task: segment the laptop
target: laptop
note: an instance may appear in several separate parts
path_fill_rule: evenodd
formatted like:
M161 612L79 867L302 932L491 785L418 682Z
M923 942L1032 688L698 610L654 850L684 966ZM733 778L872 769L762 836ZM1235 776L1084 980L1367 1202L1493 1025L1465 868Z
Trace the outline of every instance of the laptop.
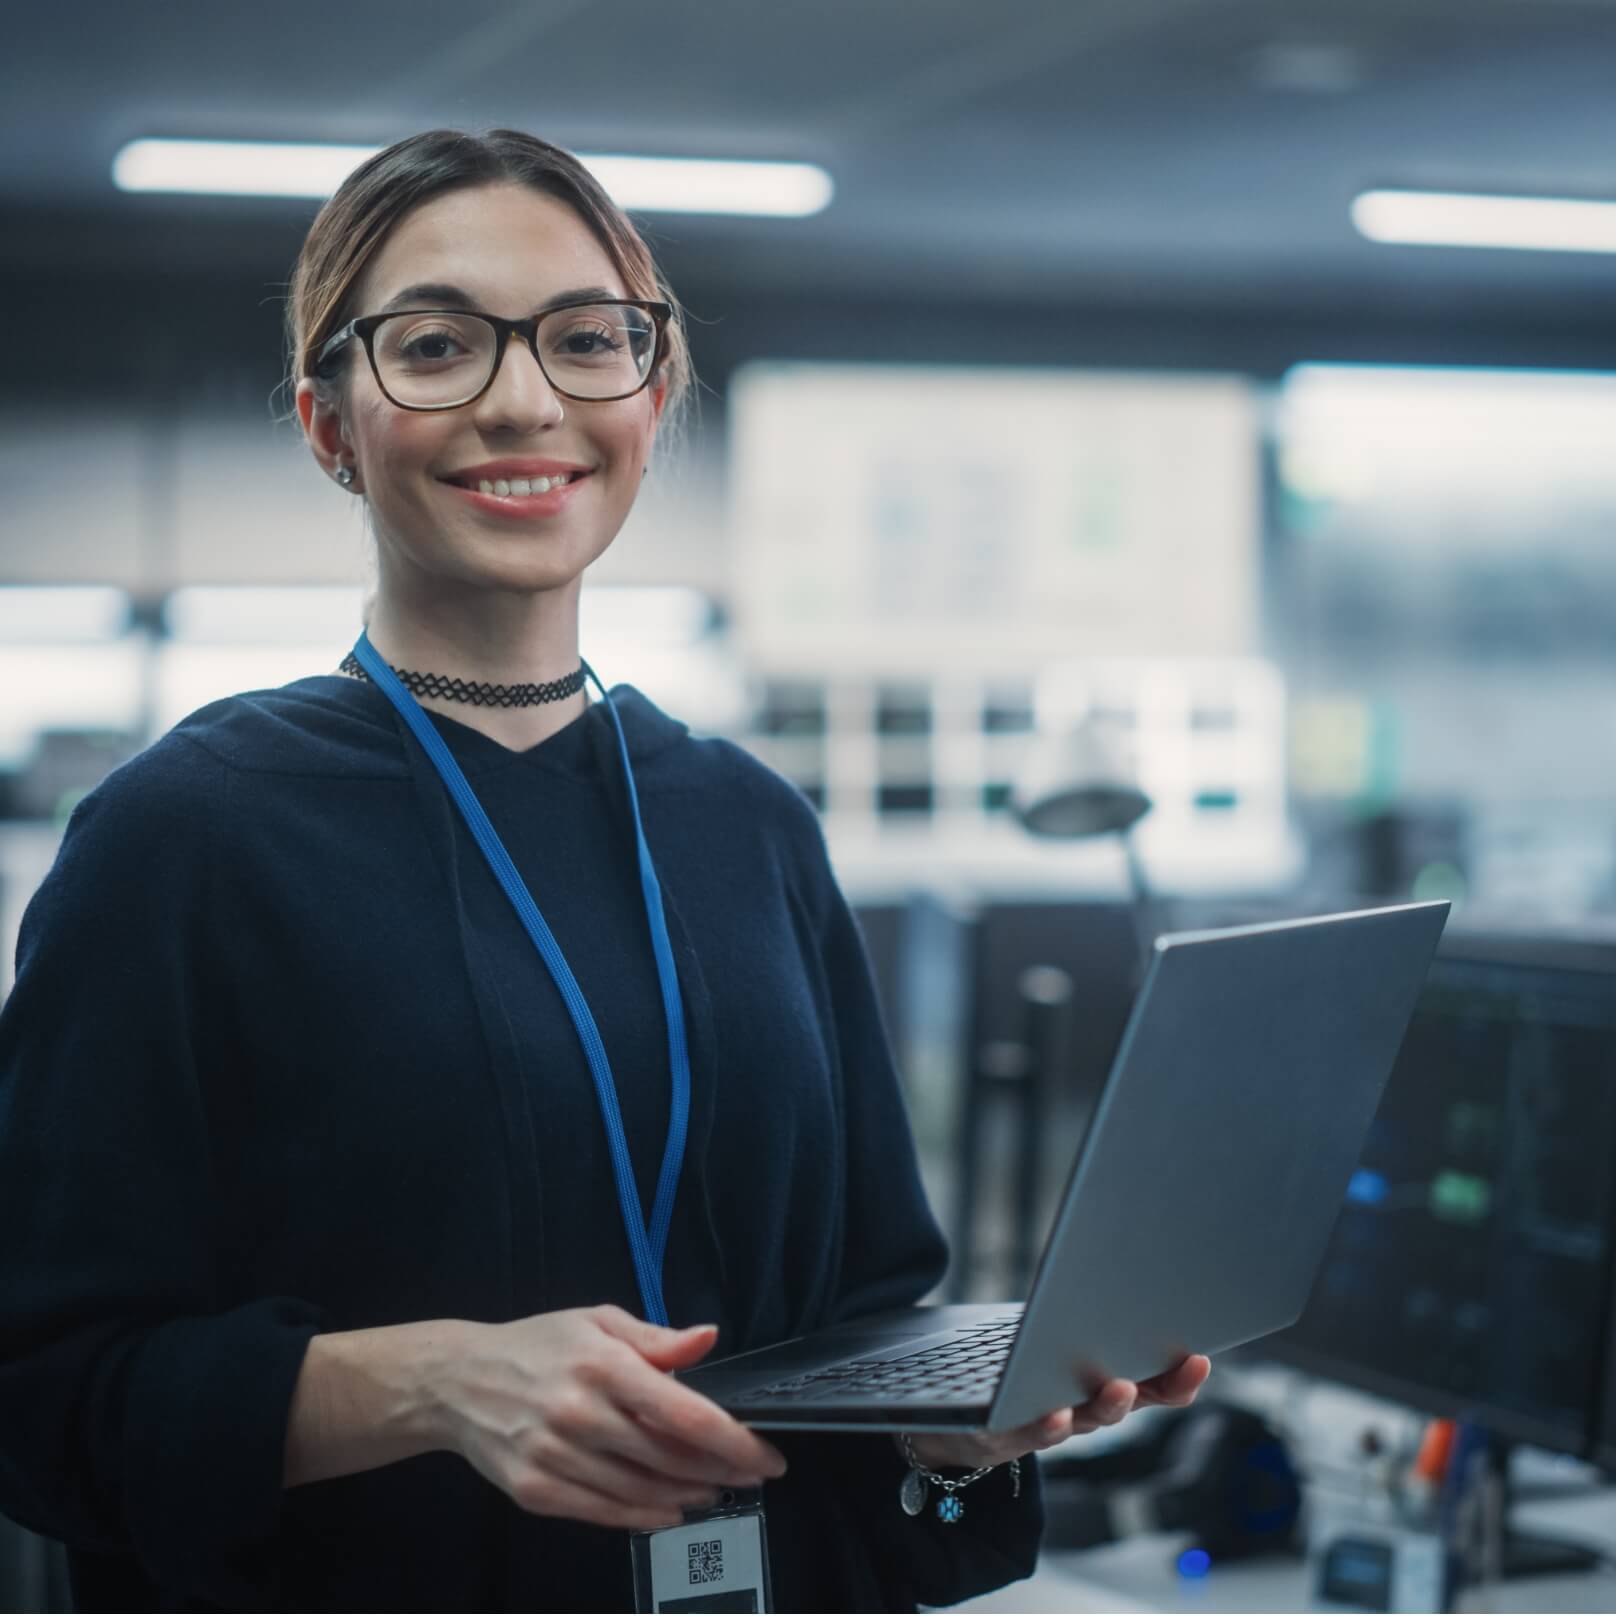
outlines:
M1159 937L1094 1115L1081 1143L1026 1302L900 1308L700 1366L677 1377L753 1428L829 1430L1009 1430L1086 1397L1108 1375L1140 1380L1170 1368L1191 1352L1213 1354L1289 1326L1300 1316L1447 918L1449 903L1434 902Z

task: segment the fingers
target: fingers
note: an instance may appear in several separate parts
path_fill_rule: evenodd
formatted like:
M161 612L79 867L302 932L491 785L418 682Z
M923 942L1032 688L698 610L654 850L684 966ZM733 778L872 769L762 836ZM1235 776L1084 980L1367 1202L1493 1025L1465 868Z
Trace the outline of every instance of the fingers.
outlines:
M1007 1446L1006 1458L1053 1447L1068 1439L1073 1433L1073 1409L1063 1408L1005 1434L999 1440Z
M1192 1403L1211 1372L1210 1360L1203 1355L1191 1355L1170 1371L1135 1384L1121 1379L1111 1379L1095 1387L1090 1400L1069 1410L1069 1425L1062 1429L1063 1415L1059 1412L1023 1429L1023 1433L1033 1438L1033 1446L1048 1447L1070 1435L1090 1434L1101 1427L1117 1424L1136 1408L1148 1406L1186 1406Z
M726 1488L759 1485L764 1478L784 1473L784 1458L711 1404L647 1362L632 1343L615 1341L573 1369L570 1389L548 1400L544 1422L524 1445L521 1475L507 1490L522 1507L627 1529L650 1529L680 1522L686 1510L712 1508ZM672 1427L672 1433L642 1423L633 1410L645 1409Z
M717 1459L730 1468L724 1477L774 1478L784 1474L787 1464L779 1450L740 1424L711 1401L637 1359L625 1358L609 1363L611 1400L657 1435Z
M608 1452L559 1443L552 1452L541 1456L540 1468L605 1497L626 1509L648 1510L679 1518L686 1509L709 1509L716 1505L724 1489L708 1483L678 1480Z
M649 1362L663 1369L689 1367L710 1351L718 1336L717 1324L702 1324L676 1330L648 1323L609 1303L594 1309L597 1324L608 1334L632 1347Z
M910 1436L910 1442L916 1457L928 1466L947 1465L965 1468L1002 1464L1030 1453L1057 1445L1073 1434L1073 1409L1066 1408L1004 1433L969 1432L950 1435Z
M1211 1361L1203 1355L1191 1355L1172 1370L1139 1383L1140 1404L1184 1406L1192 1403L1211 1372Z
M1058 1445L1074 1434L1072 1408L1062 1408L1024 1428L1029 1437L1029 1446L1040 1450Z
M712 1487L752 1487L760 1485L771 1472L737 1463L705 1448L694 1446L616 1409L612 1409L599 1430L599 1447L649 1472L687 1484Z
M616 1307L568 1310L481 1328L444 1394L455 1451L526 1510L622 1529L651 1529L679 1522L686 1510L711 1507L723 1490L754 1485L785 1472L785 1458L774 1448L667 1372L709 1353L718 1334L712 1325L677 1331L645 1323Z
M1091 1398L1082 1405L1056 1410L1040 1419L1003 1434L963 1433L957 1436L911 1439L916 1453L925 1463L971 1466L1002 1463L1026 1453L1053 1447L1075 1435L1089 1434L1099 1428L1120 1423L1138 1404L1139 1388L1129 1380L1111 1379L1100 1384Z
M786 1461L778 1449L737 1422L708 1400L672 1383L657 1388L631 1388L622 1403L655 1434L671 1438L685 1447L713 1455L741 1475L757 1478L777 1478L785 1473Z
M1138 1388L1133 1382L1113 1378L1105 1382L1087 1402L1072 1409L1072 1425L1074 1434L1088 1434L1101 1427L1117 1424L1133 1410L1138 1400Z
M651 1435L669 1438L683 1448L718 1459L726 1468L712 1478L735 1484L738 1478L776 1477L785 1473L785 1460L779 1451L718 1408L716 1404L657 1371L657 1361L687 1354L691 1362L708 1352L716 1338L716 1326L704 1325L678 1332L646 1323L612 1304L591 1310L601 1330L635 1350L637 1361L626 1357L602 1360L612 1371L613 1401L651 1429ZM647 1460L648 1450L635 1448L635 1456ZM619 1428L616 1435L623 1440L627 1434Z

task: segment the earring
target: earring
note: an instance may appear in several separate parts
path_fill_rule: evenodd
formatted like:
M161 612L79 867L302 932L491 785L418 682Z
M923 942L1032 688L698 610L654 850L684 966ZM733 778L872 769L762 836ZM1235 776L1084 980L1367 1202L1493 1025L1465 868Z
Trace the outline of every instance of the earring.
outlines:
M335 475L339 484L346 489L354 482L355 472L351 466L343 465L338 470Z

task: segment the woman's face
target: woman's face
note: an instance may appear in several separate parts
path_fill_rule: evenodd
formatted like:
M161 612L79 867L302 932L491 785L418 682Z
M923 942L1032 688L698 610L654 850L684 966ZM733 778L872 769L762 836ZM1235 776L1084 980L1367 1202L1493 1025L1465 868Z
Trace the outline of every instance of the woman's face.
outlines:
M418 584L529 591L553 589L574 582L615 538L638 492L665 393L657 381L627 399L604 402L564 399L552 390L526 344L512 339L489 390L466 406L435 412L401 410L381 393L359 342L347 346L347 396L341 413L320 406L307 379L297 388L298 409L316 456L332 474L342 462L355 468L353 488L368 498L385 576L398 567ZM629 297L607 254L578 214L562 201L519 184L499 183L451 192L421 205L397 225L355 288L354 313L375 313L414 284L458 286L478 311L517 318L576 293ZM520 516L489 509L447 480L493 461L535 458L588 473ZM436 298L411 297L410 307L453 306Z

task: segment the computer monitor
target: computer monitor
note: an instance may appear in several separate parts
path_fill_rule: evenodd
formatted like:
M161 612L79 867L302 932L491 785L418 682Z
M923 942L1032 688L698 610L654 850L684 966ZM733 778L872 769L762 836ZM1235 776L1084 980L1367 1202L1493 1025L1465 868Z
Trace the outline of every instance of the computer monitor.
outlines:
M1611 1368L1611 1297L1616 1225L1616 949L1510 938L1458 935L1439 949L1303 1316L1296 1326L1264 1343L1265 1355L1433 1414L1469 1417L1501 1437L1580 1455L1595 1452Z
M1055 1168L1074 1156L1127 1022L1138 983L1138 941L1134 912L1127 903L1045 901L983 903L971 919L963 960L967 1013L962 1017L959 1110L955 1126L954 1217L949 1297L964 1302L983 1279L990 1295L1023 1295L1038 1250L1054 1216L1064 1178ZM1071 998L1053 1011L1048 1030L1057 1034L1051 1070L1042 1072L1031 1048L1026 974L1035 967L1052 967L1069 979ZM978 1262L978 1224L1008 1226L1010 1237L1004 1266ZM1018 1147L1000 1152L995 1113L994 1095L1014 1098L1020 1123ZM1021 1048L1029 1066L1004 1065L995 1083L992 1067ZM980 1202L1008 1202L990 1222Z

